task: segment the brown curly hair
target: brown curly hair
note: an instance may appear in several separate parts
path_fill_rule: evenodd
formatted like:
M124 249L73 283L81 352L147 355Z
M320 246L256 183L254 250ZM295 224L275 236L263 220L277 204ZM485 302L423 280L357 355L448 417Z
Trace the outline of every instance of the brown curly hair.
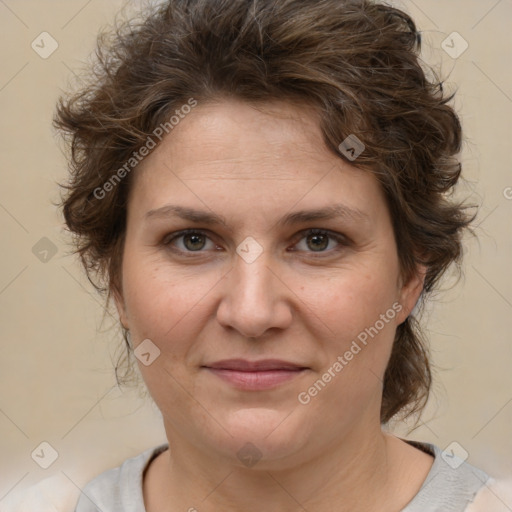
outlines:
M461 148L461 125L455 111L447 104L455 94L447 96L437 79L428 79L426 69L420 58L421 38L411 17L397 8L366 0L170 0L153 6L98 36L95 60L85 87L59 99L53 125L68 139L70 150L70 180L62 186L67 192L60 205L68 228L74 235L74 245L91 283L105 296L108 308L114 289L121 294L121 268L126 221L126 206L133 173L128 174L99 199L97 193L149 138L159 126L192 97L201 104L229 96L253 103L275 100L307 103L318 111L322 134L327 147L341 158L347 158L338 147L347 136L354 135L364 143L364 152L351 164L374 173L383 188L393 222L403 278L408 278L421 262L427 269L422 296L432 291L451 262L460 270L462 232L475 217L466 213L468 207L449 198L462 170L457 156ZM406 417L423 410L429 395L432 377L426 341L416 318L411 314L397 329L392 352L384 380L380 423L386 423L400 411ZM126 330L122 328L127 350L122 365L132 358Z

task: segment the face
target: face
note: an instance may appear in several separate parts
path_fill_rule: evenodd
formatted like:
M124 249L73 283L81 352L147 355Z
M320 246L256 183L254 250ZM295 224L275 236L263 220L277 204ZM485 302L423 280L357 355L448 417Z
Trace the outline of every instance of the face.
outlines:
M391 219L382 190L372 174L348 164L325 148L314 111L282 103L270 103L258 108L233 100L196 106L134 171L128 213L122 272L122 293L116 293L116 302L123 325L130 329L134 346L145 355L138 364L149 391L161 411L169 441L196 447L199 452L243 465L239 451L250 442L261 458L260 467L286 467L333 448L344 439L363 439L378 430L383 378L397 326L403 322L417 301L423 283L419 276L402 283ZM249 362L279 360L249 371L233 359Z

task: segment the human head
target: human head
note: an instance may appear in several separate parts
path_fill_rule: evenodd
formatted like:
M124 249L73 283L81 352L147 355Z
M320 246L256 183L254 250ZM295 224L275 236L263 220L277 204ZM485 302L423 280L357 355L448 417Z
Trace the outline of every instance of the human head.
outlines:
M71 162L72 179L63 206L67 226L76 236L77 250L90 277L99 277L98 289L106 292L108 302L112 293L122 294L122 260L126 226L127 201L137 165L130 166L113 181L111 177L129 161L137 149L158 141L154 131L184 113L181 108L192 99L199 105L230 97L256 105L278 100L306 104L315 110L325 145L340 158L376 176L385 195L392 221L403 280L407 280L422 264L426 269L423 294L431 293L448 266L461 256L461 231L470 222L460 205L451 203L446 196L459 179L460 165L455 156L461 148L461 124L438 83L428 80L418 58L421 41L413 21L398 9L364 0L329 1L257 0L249 4L243 0L174 1L156 6L138 26L124 25L111 43L105 40L98 54L99 67L91 85L59 105L56 125L71 134L72 157ZM389 364L384 378L381 423L385 423L401 410L420 410L427 399L431 378L427 354L415 316L409 316L397 329ZM353 163L339 148L341 143L354 134L365 146Z

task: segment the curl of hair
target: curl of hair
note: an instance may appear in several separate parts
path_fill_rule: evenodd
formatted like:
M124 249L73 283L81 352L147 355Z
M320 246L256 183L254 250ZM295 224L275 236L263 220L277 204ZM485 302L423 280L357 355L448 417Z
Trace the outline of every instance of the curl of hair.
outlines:
M70 178L61 204L67 228L74 234L74 244L89 278L97 290L105 294L108 306L113 290L122 293L121 268L126 221L126 207L134 170L99 201L93 191L100 189L163 122L192 97L200 103L235 98L256 104L277 100L310 105L318 112L320 127L327 148L341 158L347 158L337 147L348 135L356 135L366 146L353 165L373 173L382 185L392 218L403 278L410 277L421 263L427 267L423 295L432 291L450 263L460 266L462 232L473 220L462 203L455 203L449 197L462 172L457 156L461 148L461 125L456 115L438 82L428 80L420 58L421 38L411 17L397 8L366 0L170 0L153 6L98 37L95 63L88 71L91 78L79 91L59 99L53 124L67 137L70 147ZM411 316L398 327L384 381L381 422L386 424L398 411L420 412L426 404L431 384L431 369L427 350L419 324Z

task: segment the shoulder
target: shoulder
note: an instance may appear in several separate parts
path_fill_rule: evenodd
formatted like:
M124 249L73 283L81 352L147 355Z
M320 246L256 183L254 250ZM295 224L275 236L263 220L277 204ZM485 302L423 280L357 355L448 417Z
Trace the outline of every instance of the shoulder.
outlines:
M470 464L463 459L454 454L453 450L442 450L435 444L406 441L411 444L434 455L434 461L430 471L414 499L401 512L423 512L433 510L448 510L456 512L463 512L490 479L489 475L482 470Z
M144 508L142 487L144 470L152 459L169 447L165 444L145 451L134 457L127 459L119 466L105 471L93 479L83 488L74 512L95 512L99 510L106 512L117 510L123 510L127 512L143 512Z
M465 512L509 512L512 508L512 477L507 477L509 478L497 479L491 478L480 490L475 497L474 501L469 505Z
M24 488L10 492L0 500L0 508L1 512L32 512L36 510L39 512L69 512L77 502L80 492L74 484L62 473L58 473L45 478L27 488Z

